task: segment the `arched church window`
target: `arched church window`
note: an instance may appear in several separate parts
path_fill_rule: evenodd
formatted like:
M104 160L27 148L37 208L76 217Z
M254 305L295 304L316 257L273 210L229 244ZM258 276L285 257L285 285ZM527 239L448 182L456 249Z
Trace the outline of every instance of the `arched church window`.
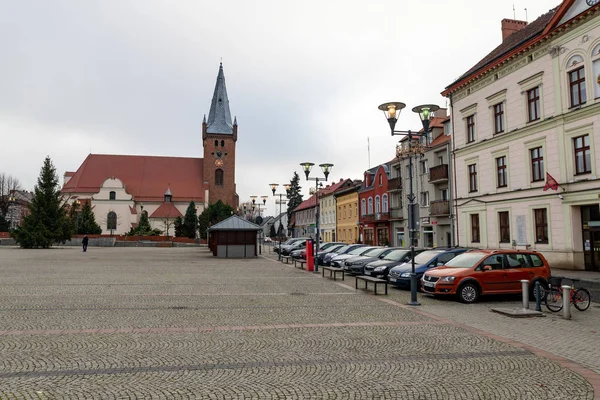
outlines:
M217 169L215 172L215 184L221 186L223 185L223 170L221 169Z
M221 147L224 147L225 143L224 145L224 140L221 140Z
M112 200L116 200L116 192L114 191L110 191L109 195L109 199Z
M218 147L218 140L215 140L215 147Z
M116 230L117 226L117 215L114 211L110 211L107 215L107 230Z

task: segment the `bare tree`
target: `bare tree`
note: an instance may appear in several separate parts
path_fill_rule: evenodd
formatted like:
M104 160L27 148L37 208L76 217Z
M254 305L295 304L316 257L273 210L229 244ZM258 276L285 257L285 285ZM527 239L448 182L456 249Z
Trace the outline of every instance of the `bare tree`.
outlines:
M15 177L11 175L7 175L6 173L0 173L0 214L6 216L8 212L10 194L17 190L21 190L22 188L20 181Z

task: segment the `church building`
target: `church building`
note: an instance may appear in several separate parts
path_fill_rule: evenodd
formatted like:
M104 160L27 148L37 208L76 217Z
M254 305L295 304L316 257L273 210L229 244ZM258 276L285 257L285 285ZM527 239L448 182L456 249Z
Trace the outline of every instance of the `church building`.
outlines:
M208 118L204 117L202 132L204 154L202 158L124 155L89 154L80 167L74 172L65 172L62 193L68 204L90 202L97 222L102 228L104 234L124 234L137 225L142 213L146 213L152 227L162 230L164 235L174 235L174 219L183 216L191 201L195 202L198 214L202 213L207 206L220 200L235 209L239 202L235 182L235 153L237 138L237 119L232 121L222 64L219 70Z

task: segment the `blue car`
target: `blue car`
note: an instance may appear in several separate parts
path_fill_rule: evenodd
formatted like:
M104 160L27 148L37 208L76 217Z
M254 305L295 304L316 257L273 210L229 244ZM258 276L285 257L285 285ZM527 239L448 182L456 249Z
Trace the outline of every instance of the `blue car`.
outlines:
M417 255L414 260L415 262L415 272L417 276L417 280L420 280L424 273L431 268L437 267L445 264L459 254L466 252L468 248L442 248L440 249L426 250ZM391 269L388 274L388 279L389 283L400 288L410 289L411 281L412 261L408 261Z

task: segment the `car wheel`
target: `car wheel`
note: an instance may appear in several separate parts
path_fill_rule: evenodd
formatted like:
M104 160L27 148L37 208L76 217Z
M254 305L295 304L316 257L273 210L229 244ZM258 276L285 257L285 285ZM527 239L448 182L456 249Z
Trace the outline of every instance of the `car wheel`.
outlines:
M479 296L479 288L475 284L471 283L464 283L460 288L458 292L459 300L464 303L470 304L476 302Z

